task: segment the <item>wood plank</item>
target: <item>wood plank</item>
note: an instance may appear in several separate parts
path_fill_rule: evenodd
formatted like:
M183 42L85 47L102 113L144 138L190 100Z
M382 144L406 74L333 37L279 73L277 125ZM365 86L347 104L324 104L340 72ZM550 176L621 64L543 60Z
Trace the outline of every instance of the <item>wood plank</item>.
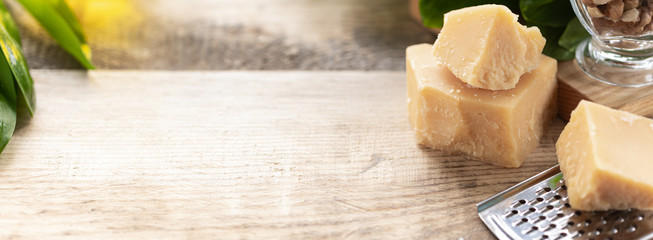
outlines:
M410 18L408 1L402 0L369 0L361 1L339 0L251 0L247 1L217 0L158 0L154 3L150 0L67 0L80 18L93 53L93 62L102 69L216 70L230 69L247 70L317 70L404 70L404 47L414 44L435 41L435 35ZM19 5L9 1L9 5L20 29L26 56L32 68L80 68L73 58L63 51Z
M282 238L389 239L406 238L429 239L489 239L491 234L477 217L475 204L555 164L554 144L564 124L559 119L554 122L538 147L520 169L505 169L419 147L415 144L406 113L405 72L237 72L97 71L86 73L78 71L33 70L38 101L37 116L29 121L23 120L0 159L0 239L63 239L170 238Z
M653 94L653 86L642 87L638 88L632 88L615 86L603 83L588 76L582 71L575 61L568 61L559 63L558 72L557 76L559 80L559 93L558 104L559 116L564 119L568 120L571 112L581 99L592 101L616 109L620 108L647 117L653 117L653 108L649 104L653 99L649 99Z

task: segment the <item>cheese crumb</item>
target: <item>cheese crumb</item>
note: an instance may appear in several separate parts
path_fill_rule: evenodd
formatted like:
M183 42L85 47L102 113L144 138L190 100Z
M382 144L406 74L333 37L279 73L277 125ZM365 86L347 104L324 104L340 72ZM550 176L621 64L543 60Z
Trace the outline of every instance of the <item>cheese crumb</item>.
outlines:
M632 115L626 113L622 113L620 117L621 120L628 123L631 127L632 126L635 120L635 117Z

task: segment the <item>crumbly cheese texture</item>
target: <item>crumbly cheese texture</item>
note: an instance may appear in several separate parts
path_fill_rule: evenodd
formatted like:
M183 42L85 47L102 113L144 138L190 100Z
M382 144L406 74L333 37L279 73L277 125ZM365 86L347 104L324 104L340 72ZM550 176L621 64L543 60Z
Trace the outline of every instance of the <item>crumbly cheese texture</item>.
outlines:
M476 88L459 80L444 66L435 61L430 51L432 46L428 44L421 44L408 47L406 52L407 62L407 91L410 122L415 132L417 143L446 152L463 154L473 159L505 167L519 167L530 152L534 150L543 134L545 127L551 120L555 112L555 101L557 86L555 75L557 68L557 61L540 54L540 64L532 72L525 74L514 89L497 91Z
M572 207L581 210L599 210L636 208L641 209L653 209L653 120L630 113L613 109L594 103L582 100L572 113L570 121L563 130L556 144L556 150L560 167L566 182L569 201Z
M443 63L459 79L475 87L493 90L504 90L514 88L522 75L530 71L536 67L546 41L537 27L527 28L517 22L518 16L512 13L507 7L500 5L482 5L452 11L444 14L444 25L433 47L433 54L439 62Z

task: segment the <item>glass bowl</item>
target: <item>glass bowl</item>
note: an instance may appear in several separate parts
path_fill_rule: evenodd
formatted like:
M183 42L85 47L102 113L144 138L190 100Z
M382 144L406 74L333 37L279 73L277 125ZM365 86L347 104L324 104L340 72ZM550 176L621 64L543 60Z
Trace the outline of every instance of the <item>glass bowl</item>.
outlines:
M591 35L591 38L584 41L579 45L576 51L576 59L581 69L593 78L609 84L626 87L639 87L653 84L653 0L570 0L573 8L581 23Z

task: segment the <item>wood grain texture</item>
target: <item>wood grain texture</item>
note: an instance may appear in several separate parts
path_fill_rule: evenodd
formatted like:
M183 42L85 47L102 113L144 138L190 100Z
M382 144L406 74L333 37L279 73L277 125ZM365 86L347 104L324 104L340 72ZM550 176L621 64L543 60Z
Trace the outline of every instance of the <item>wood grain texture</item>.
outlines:
M101 71L89 72L54 70L33 70L38 102L37 116L29 121L23 118L0 160L0 239L114 239L119 238L190 239L235 238L346 239L489 239L491 234L477 217L475 204L555 164L554 144L563 126L562 120L555 120L538 147L520 169L506 169L441 153L416 146L406 113L405 72L227 72Z
M413 44L435 41L435 35L410 18L408 1L404 0L292 0L253 0L247 1L213 0L68 0L80 18L93 53L93 62L100 69L228 70L293 70L404 70L404 48ZM17 17L28 62L32 68L65 69L80 68L73 58L63 51L18 4L10 4L12 12Z
M653 86L642 87L638 88L632 88L615 86L603 83L588 76L581 70L575 61L568 61L559 63L557 76L559 81L559 91L558 104L559 116L564 119L568 120L571 112L577 105L580 100L589 100L616 109L622 108L624 110L629 111L644 116L653 117L653 108L650 104L653 100L649 97L653 96Z
M641 98L634 101L626 104L619 108L619 110L622 110L641 115L646 117L651 118L653 117L653 95L649 95Z

